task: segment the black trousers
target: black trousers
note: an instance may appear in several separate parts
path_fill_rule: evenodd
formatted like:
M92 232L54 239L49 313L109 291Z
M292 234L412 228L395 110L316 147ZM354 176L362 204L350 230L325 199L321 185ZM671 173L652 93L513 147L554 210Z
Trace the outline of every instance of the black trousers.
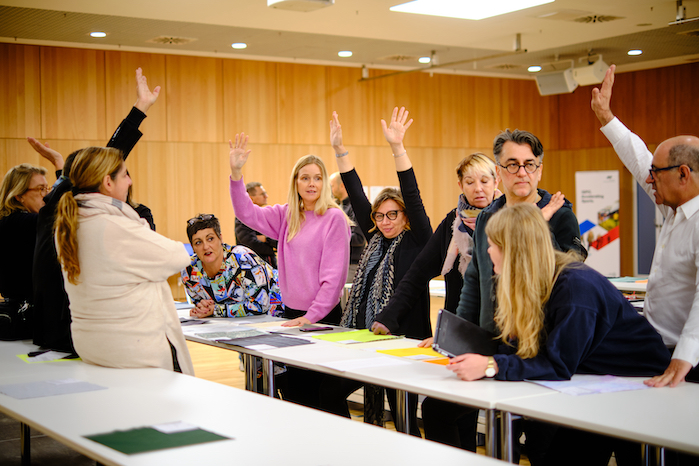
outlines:
M475 452L476 444L478 409L427 397L422 404L422 419L426 439Z
M319 401L320 399L320 384L322 380L322 374L315 372L291 366L287 366L287 371L281 376L276 378L276 382L283 399L292 402L317 409L320 409ZM339 325L342 313L342 309L339 302L324 319L318 322L331 325ZM289 319L294 319L305 315L307 311L286 307L283 316Z
M302 405L345 417L350 418L349 410L346 399L353 392L362 386L362 382L352 380L291 366L287 366L287 371L280 383L280 390L284 399ZM414 394L408 394L408 412L410 427L410 435L421 436L417 420L417 407L418 397ZM387 388L386 392L394 419L396 415L396 391Z
M352 393L364 385L362 382L326 374L321 379L319 395L319 405L321 410L349 418L350 414L347 402L347 397ZM417 421L417 412L418 396L415 394L408 393L408 420L410 428L410 434L416 436L421 437L421 435ZM397 397L396 390L390 389L386 389L386 394L394 421L397 416Z
M339 325L341 319L342 313L342 309L339 301L330 312L327 316L320 320L319 323L330 325ZM299 310L287 307L286 306L282 317L289 319L295 319L304 316L307 312L304 310Z
M422 416L426 439L472 451L476 451L476 440L478 409L453 403L426 397L422 405ZM532 465L537 466L542 464L558 427L546 423L525 419L513 422L513 437L517 439L524 430L527 439L524 449ZM519 442L514 443L514 461L519 462L520 452ZM558 464L567 464L566 460Z

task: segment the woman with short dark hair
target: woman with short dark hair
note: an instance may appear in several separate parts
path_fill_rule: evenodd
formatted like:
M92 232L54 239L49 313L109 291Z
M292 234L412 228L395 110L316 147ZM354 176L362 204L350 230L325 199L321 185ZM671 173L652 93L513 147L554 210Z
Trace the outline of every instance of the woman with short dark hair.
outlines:
M191 257L191 264L181 271L181 280L187 294L195 305L189 314L195 317L241 317L266 314L281 315L283 310L277 276L277 271L273 268L252 250L242 245L232 246L224 243L219 220L212 214L201 214L187 221L187 234L194 253Z

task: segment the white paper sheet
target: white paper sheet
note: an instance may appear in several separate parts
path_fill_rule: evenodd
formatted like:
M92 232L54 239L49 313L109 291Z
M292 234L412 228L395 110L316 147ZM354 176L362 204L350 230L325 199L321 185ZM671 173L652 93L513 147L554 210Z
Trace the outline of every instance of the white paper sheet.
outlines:
M338 361L334 361L323 363L319 363L319 365L344 372L345 371L366 368L388 366L396 366L410 364L410 362L401 360L399 358L383 357L371 358L354 359Z
M643 379L632 379L622 378L610 375L576 375L573 380L565 381L542 381L528 380L528 382L547 387L560 392L575 396L600 393L608 393L621 391L638 390L651 388L643 384Z

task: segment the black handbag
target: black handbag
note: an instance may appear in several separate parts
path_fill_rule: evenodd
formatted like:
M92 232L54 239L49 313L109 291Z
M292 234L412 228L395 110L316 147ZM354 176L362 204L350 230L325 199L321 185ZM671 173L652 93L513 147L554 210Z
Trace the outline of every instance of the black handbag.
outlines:
M28 339L32 337L32 330L31 319L33 311L33 306L25 301L9 300L5 299L4 302L0 301L0 340L6 341Z

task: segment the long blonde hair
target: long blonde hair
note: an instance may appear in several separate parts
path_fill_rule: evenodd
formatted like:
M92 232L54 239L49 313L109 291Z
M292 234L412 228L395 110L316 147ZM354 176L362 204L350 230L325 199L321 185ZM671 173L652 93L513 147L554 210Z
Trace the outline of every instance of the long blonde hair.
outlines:
M318 215L323 215L330 208L340 208L333 198L327 171L322 159L314 155L306 155L297 161L292 171L288 196L288 204L287 221L289 226L286 241L289 241L298 234L305 219L305 212L302 200L298 191L297 182L299 172L303 167L313 164L317 165L321 171L322 183L320 196L315 205L314 212ZM348 224L350 224L350 219L346 216Z
M69 177L73 185L73 190L64 194L59 201L54 225L56 234L57 249L58 257L67 275L68 280L72 285L77 285L80 272L77 237L78 223L78 205L73 194L77 192L83 193L98 192L105 176L110 176L113 180L123 165L122 153L118 149L99 147L89 147L79 151L75 156L70 172Z
M501 250L502 266L496 281L497 310L494 317L495 323L502 333L498 336L506 343L512 338L516 338L518 342L517 355L523 358L532 358L538 354L544 325L544 307L550 297L554 284L562 270L569 264L580 261L580 257L574 253L562 253L554 250L548 223L544 219L539 208L530 203L522 203L502 209L489 220L486 226L487 238Z
M35 174L46 175L47 169L24 163L10 169L5 176L0 187L0 218L7 216L16 211L25 210L24 205L16 198L27 192L32 178Z

